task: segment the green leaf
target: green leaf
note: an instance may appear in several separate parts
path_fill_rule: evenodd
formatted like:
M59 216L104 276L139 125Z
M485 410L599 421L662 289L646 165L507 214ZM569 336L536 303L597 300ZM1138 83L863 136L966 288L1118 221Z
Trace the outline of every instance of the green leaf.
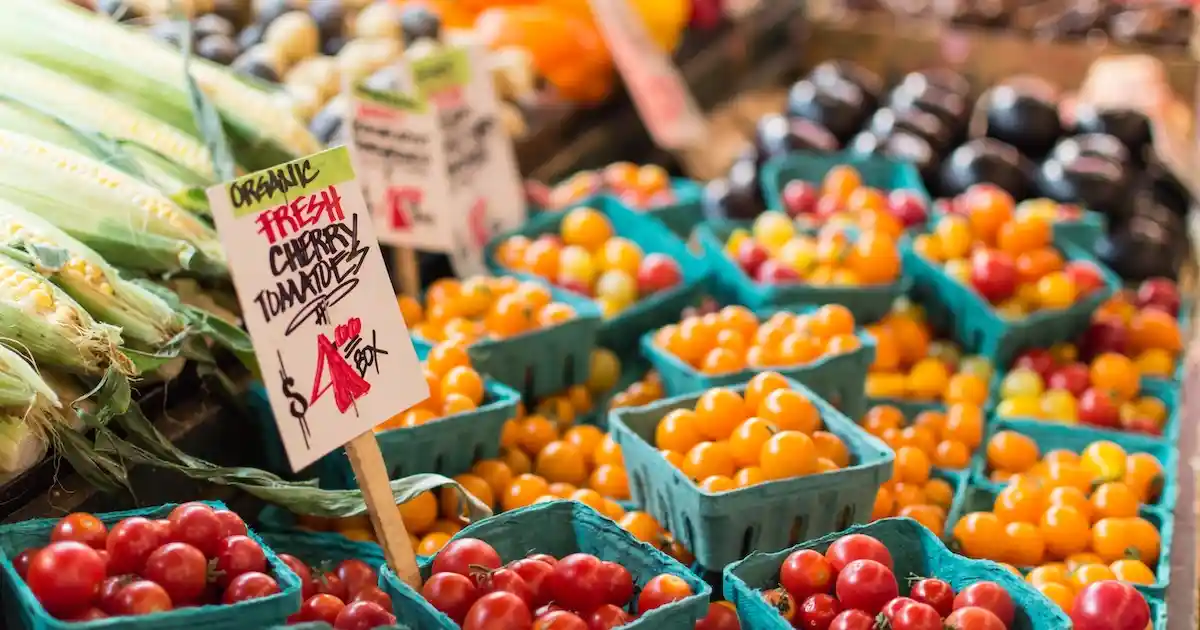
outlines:
M51 272L56 272L63 268L70 259L70 252L64 248L49 245L35 244L26 244L25 248L35 261L38 267L45 269Z
M228 141L220 114L197 84L190 71L192 43L194 35L191 23L184 20L182 24L185 29L183 45L183 68L189 100L198 129L203 140L212 155L214 170L220 180L229 181L236 178L237 168Z

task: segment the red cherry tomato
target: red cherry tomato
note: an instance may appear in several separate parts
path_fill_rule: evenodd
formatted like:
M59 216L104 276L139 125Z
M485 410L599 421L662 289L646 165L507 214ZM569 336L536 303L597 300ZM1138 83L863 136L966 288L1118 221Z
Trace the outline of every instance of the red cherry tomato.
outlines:
M890 619L892 630L943 630L942 618L931 605L911 601L902 607Z
M953 611L955 595L950 585L945 581L934 578L924 578L915 583L911 588L910 596L913 600L930 605L943 617L948 615Z
M557 564L558 560L554 557L550 555L546 554L533 554L529 556L528 555L527 559L540 561L546 563L552 567Z
M36 598L52 615L60 618L80 613L89 608L105 576L105 566L98 552L85 544L73 541L50 543L34 555L28 567L26 582Z
M449 542L435 556L431 567L432 573L440 573L445 572L456 573L470 577L474 567L482 567L486 569L498 569L502 564L499 554L487 543L478 539L464 538Z
M787 556L780 569L780 583L792 596L797 602L803 602L811 595L831 592L834 584L834 568L827 558L817 551L806 549L794 552Z
M587 624L577 615L571 612L558 610L560 611L552 611L535 619L533 626L533 630L588 630Z
M524 600L514 594L507 592L495 592L480 597L471 607L462 625L462 630L504 630L530 628L533 622L531 614Z
M859 534L851 534L840 538L827 549L825 556L833 568L834 572L841 572L851 561L863 559L873 560L882 564L889 569L893 569L894 565L889 551L880 541L870 536Z
M76 541L98 550L105 548L105 540L108 533L107 528L101 520L93 515L85 513L72 513L60 519L55 525L51 532L50 537L51 542Z
M175 604L180 605L196 603L205 591L207 580L207 562L203 554L195 547L185 543L173 542L164 545L153 551L146 561L142 576L163 586Z
M914 600L908 597L896 597L883 606L882 611L881 611L885 618L890 620L901 610L909 604L915 602Z
M435 573L423 585L421 594L434 608L445 614L457 623L462 624L470 608L480 596L478 588L470 578L456 573Z
M317 592L330 594L344 601L349 599L345 585L341 580L333 571L324 573L315 579L316 587Z
M879 613L885 604L898 596L898 584L890 569L875 560L853 560L838 575L835 588L836 595L843 607L847 609L858 609L873 615Z
M567 610L557 605L552 603L542 606L533 612L534 620L549 613L558 610Z
M299 578L302 588L302 600L307 600L317 593L317 586L315 582L310 568L302 561L296 557L289 554L280 553L277 557Z
M116 615L144 615L172 610L172 601L165 589L157 583L147 580L139 580L126 585L117 592L115 599L117 611Z
M616 562L602 561L600 565L602 574L600 578L605 594L605 602L622 606L632 598L634 590L634 581L629 571L624 567Z
M727 603L717 602L710 602L706 616L695 623L694 630L741 630L740 622L733 607ZM596 630L591 628L588 630Z
M844 610L833 619L829 626L829 630L873 630L875 622L875 618L860 610Z
M346 605L338 615L333 625L336 630L371 630L380 626L396 624L395 616L375 603L362 601L357 601Z
M605 603L606 594L602 580L605 573L598 558L590 554L576 553L563 557L554 567L554 571L545 578L544 585L552 601L570 610L590 611Z
M242 518L235 513L229 510L214 510L214 513L217 517L221 525L219 534L219 538L225 538L229 536L240 535L244 536L248 535L248 527Z
M693 591L686 581L677 576L669 574L661 574L652 578L643 588L637 599L637 610L639 614L644 614L649 611L686 598L692 595Z
M544 605L549 602L551 598L544 587L544 580L554 571L553 566L541 560L527 558L510 563L508 567L525 581L532 595L532 606L536 608Z
M1015 612L1013 601L1007 591L994 582L986 581L970 585L959 592L954 599L953 606L955 610L965 607L979 607L990 611L997 616L1006 627L1012 624Z
M216 583L222 587L226 587L236 576L250 572L265 573L267 566L267 561L265 553L259 544L247 536L241 535L232 535L220 541L215 558L215 568L220 572L217 576Z
M672 287L680 283L682 279L682 272L678 262L668 256L658 253L651 253L643 259L637 271L636 278L639 296L643 297Z
M492 571L484 572L477 572L472 576L479 588L481 595L496 592L509 592L519 596L532 610L534 599L532 590L519 574L510 569L501 568Z
M368 586L378 586L378 576L375 570L368 564L358 559L346 559L337 565L335 572L345 586L348 597L353 600L359 591Z
M1148 626L1150 616L1150 610L1143 596L1129 584L1112 580L1103 580L1088 585L1076 595L1070 616L1075 630L1141 630Z
M97 607L109 615L116 615L121 614L117 602L117 595L121 589L137 580L136 576L128 575L121 575L117 576L109 577L102 581L95 602Z
M222 597L222 603L226 605L249 600L262 598L281 592L275 579L265 574L257 572L248 572L235 577L226 589Z
M22 551L13 559L12 563L18 576L25 580L27 574L29 565L33 557L41 548L33 547L35 548L28 548Z
M331 595L323 593L318 593L304 600L298 612L289 618L289 622L293 621L300 622L324 622L332 625L345 607L345 602Z
M629 623L632 619L628 612L617 606L610 604L604 604L592 612L587 619L588 626L588 630L610 630ZM698 623L696 629L701 630Z
M799 618L798 604L790 595L786 590L781 587L760 592L762 596L767 603L775 609L784 620L794 624Z
M823 593L819 593L810 596L804 600L799 612L799 623L795 626L804 630L827 630L838 615L842 612L842 608L838 601L830 595Z
M955 630L1006 630L1006 626L995 614L988 610L976 607L965 607L954 610L944 621L946 627Z
M1004 301L1015 293L1019 278L1016 266L1011 256L1003 252L992 250L979 250L971 257L971 274L970 279L973 286L985 299L994 304Z
M189 503L178 506L172 510L168 517L171 527L171 540L186 543L200 550L206 558L214 555L221 538L222 524L212 508L206 505L198 503Z
M386 610L393 610L391 597L377 586L367 585L360 589L353 598L353 601L369 601L377 604Z
M105 547L108 554L108 569L111 574L140 573L143 569L147 559L152 552L167 541L161 537L160 528L151 520L140 517L130 517L118 522L108 534Z

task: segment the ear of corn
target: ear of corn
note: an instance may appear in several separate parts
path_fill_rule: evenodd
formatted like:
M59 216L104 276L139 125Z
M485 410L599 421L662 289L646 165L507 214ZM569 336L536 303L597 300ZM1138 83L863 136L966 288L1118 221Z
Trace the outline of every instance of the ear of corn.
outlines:
M215 177L208 151L199 140L147 114L64 76L18 58L0 55L0 75L5 79L0 84L0 93L43 110L75 126L103 133L112 138L137 142L168 156L185 167L210 179Z
M0 20L0 52L26 59L84 83L200 139L189 101L180 54L147 36L62 0L5 0L4 19ZM216 107L227 124L237 160L254 171L322 150L319 144L295 115L278 107L272 93L234 75L231 70L201 59L192 59L191 72L197 84Z
M153 349L166 345L184 330L183 322L176 312L160 298L138 285L124 279L98 254L39 217L14 204L0 200L0 243L25 251L35 259L39 271L48 276L69 295L79 302L87 311L102 321L120 326L125 339L143 343ZM47 261L43 248L52 248L64 260Z
M48 442L42 432L36 428L30 418L13 415L0 415L0 476L0 482L7 481L9 476L21 473L33 467L44 457L48 449Z
M202 273L222 275L228 272L225 255L213 229L180 208L155 188L125 173L76 152L15 132L0 130L0 196L43 218L93 249L106 259L119 266L156 272L166 272L189 269Z
M56 393L37 371L17 352L0 343L0 407L10 412L23 415L28 410L49 406L58 407L61 403Z
M132 363L120 352L121 334L117 327L95 321L89 313L67 294L41 275L10 257L0 254L0 335L4 342L28 352L39 367L55 366L84 375L101 375L110 365L127 374L132 373Z

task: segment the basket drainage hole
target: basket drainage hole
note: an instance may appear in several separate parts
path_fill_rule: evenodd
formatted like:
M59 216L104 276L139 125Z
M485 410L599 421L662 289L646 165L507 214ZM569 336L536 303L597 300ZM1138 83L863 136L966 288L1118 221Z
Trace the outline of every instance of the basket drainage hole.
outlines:
M576 364L573 356L568 356L564 361L563 371L564 377L563 383L567 385L576 383L575 374L575 370Z
M643 477L639 471L635 471L633 474L633 479L632 496L639 501L645 501L647 498Z
M755 551L756 535L755 526L746 527L743 537L740 555L744 557L749 555Z
M672 514L670 504L666 496L660 493L658 496L659 512L666 517Z
M532 364L525 367L524 385L522 391L524 400L529 401L535 401L534 392L534 372Z
M806 534L807 524L803 516L798 516L793 521L789 535L788 546L793 546L806 539Z
M481 461L479 460L485 459L484 454L484 445L477 443L472 456L471 462Z
M837 522L837 529L838 531L846 529L853 523L854 519L855 509L853 505L846 505L841 509Z
M684 538L683 545L688 549L695 549L695 535L692 523L691 523L690 519L685 516L683 520L683 530L682 534Z
M443 453L436 456L434 462L433 469L440 474L445 471L444 467L445 463Z

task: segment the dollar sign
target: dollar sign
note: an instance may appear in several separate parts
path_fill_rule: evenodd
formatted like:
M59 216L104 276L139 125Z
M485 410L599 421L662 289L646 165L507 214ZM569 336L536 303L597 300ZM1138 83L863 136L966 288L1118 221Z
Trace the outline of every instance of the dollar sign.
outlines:
M310 433L305 416L308 408L308 403L304 396L294 390L295 379L286 373L282 360L281 351L278 355L280 360L280 373L282 390L285 397L289 399L289 413L299 422L306 446L310 447L309 441Z

